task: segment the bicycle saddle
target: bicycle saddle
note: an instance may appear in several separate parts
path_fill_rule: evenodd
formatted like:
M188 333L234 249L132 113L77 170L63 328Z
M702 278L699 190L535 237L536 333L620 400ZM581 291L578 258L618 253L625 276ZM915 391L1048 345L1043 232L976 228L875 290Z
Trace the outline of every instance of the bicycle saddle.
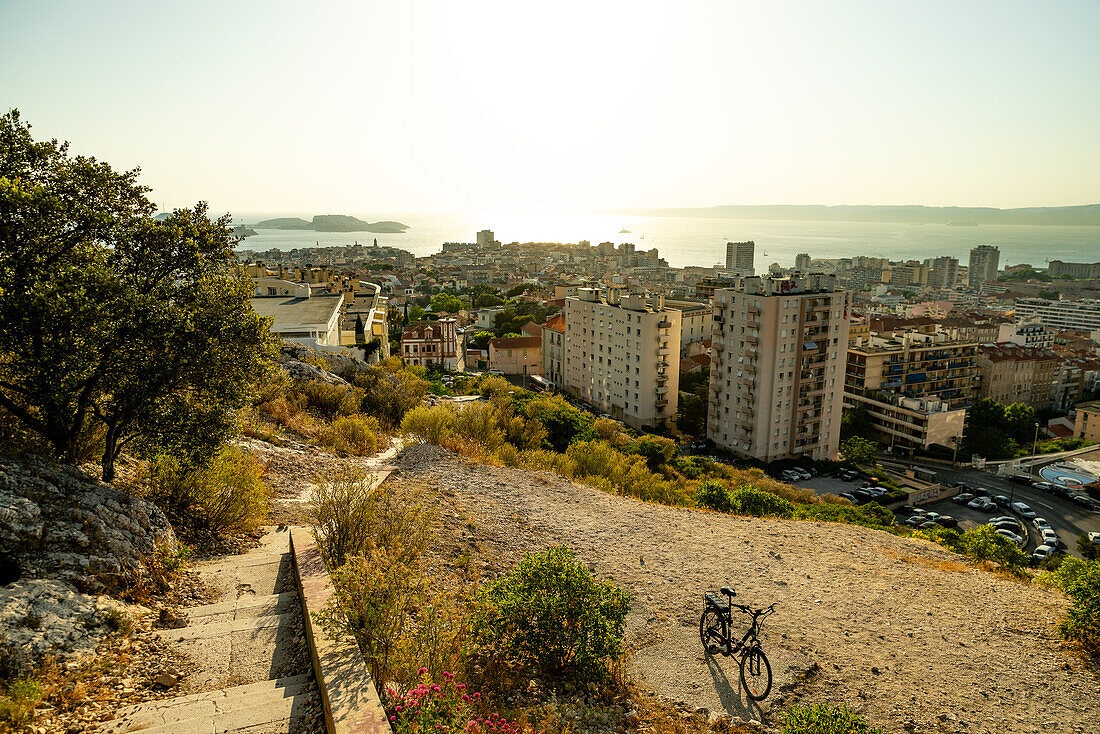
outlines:
M730 597L736 596L735 590L729 587L723 587L720 589L720 593Z

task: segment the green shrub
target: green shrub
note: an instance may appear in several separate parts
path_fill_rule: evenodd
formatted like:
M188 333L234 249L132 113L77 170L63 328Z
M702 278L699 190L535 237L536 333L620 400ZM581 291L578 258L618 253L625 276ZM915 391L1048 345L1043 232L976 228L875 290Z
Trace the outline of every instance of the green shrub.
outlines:
M456 418L454 409L449 406L441 406L435 407L419 406L406 413L401 424L402 433L410 434L420 441L438 445L448 436L453 434Z
M9 724L13 727L13 731L21 731L23 727L32 721L35 707L42 698L42 686L38 681L28 677L22 677L9 682L3 689L0 699L0 722Z
M819 504L801 505L796 508L795 518L801 519L831 522L841 522L888 530L894 527L894 515L876 502L858 506L847 504L824 502Z
M379 429L378 421L372 417L358 415L337 417L332 423L322 428L318 433L317 440L323 445L335 451L342 451L350 454L362 456L373 454L378 450L379 440L377 433Z
M729 493L724 484L717 480L704 480L697 486L695 498L696 506L703 507L722 512L729 513L732 509L732 504Z
M1001 568L1018 576L1023 576L1028 562L1028 557L1011 541L996 533L995 527L985 525L960 533L956 530L938 528L926 531L916 531L912 534L917 537L923 537L967 556L977 562L990 562L1000 564Z
M1060 626L1060 631L1065 639L1079 642L1094 650L1100 650L1100 560L1083 561L1072 557L1066 557L1058 569L1039 577L1044 581L1062 590L1074 602Z
M203 529L219 534L236 534L251 531L266 517L268 506L268 493L261 479L265 468L258 459L236 447L231 446L221 450L207 465L191 466L173 457L161 456L152 461L149 468L150 500L162 508L177 527L185 531Z
M497 408L488 402L469 403L457 412L454 421L453 430L460 436L479 443L489 450L494 452L505 440L505 434L498 424L499 413Z
M541 553L527 554L514 571L480 590L472 620L472 629L480 657L499 668L504 675L510 670L583 680L601 680L609 675L608 663L622 655L621 644L629 602L628 594L608 582L599 582L576 560L573 552L566 547L552 547Z
M762 517L778 517L783 518L792 517L796 511L793 503L772 493L760 490L750 485L741 485L729 491L730 505L730 512L735 514Z
M784 712L782 716L783 734L886 734L883 728L869 726L862 717L854 713L845 705L833 706L826 703L816 705L794 706Z
M352 378L360 398L359 412L376 417L385 427L394 428L399 427L406 413L419 405L429 389L429 382L420 377L404 365L399 357L391 357L376 365L370 365L365 370L357 372Z
M350 387L334 385L320 381L312 381L299 388L307 408L315 410L322 415L325 419L330 421L341 415L350 415L357 412L359 404L357 397Z

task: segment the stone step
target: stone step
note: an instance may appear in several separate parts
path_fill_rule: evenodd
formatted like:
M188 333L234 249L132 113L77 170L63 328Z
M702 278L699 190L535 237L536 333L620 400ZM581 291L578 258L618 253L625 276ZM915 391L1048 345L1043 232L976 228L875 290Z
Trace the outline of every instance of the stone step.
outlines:
M289 612L284 612L255 617L248 617L223 621L207 622L201 622L186 627L175 629L162 630L157 633L164 640L174 642L197 639L207 639L225 636L235 632L243 632L282 627L290 624L293 614Z
M196 712L191 718L173 719L146 725L138 721L131 722L130 727L113 730L119 734L123 732L140 732L144 734L226 734L230 732L256 732L268 729L273 724L280 723L279 730L290 731L293 719L309 712L311 695L307 692L298 694L261 700L255 698L229 710Z
M296 592L286 592L279 594L261 596L246 594L237 599L223 602L187 608L183 610L193 623L203 623L253 617L266 616L288 612L295 606L297 599Z
M143 731L149 727L163 725L171 722L203 717L274 702L287 698L310 693L313 689L313 683L309 673L296 676L193 694L170 699L164 699L120 708L117 712L117 718L104 732Z

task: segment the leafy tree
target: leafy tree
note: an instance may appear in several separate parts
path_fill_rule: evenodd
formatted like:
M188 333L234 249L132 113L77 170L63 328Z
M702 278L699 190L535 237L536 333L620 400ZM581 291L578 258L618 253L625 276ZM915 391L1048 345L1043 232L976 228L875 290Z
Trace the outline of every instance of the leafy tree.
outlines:
M1095 559L1084 561L1068 556L1056 571L1043 575L1042 579L1062 590L1074 602L1060 626L1060 631L1064 638L1082 643L1087 648L1094 652L1100 651L1100 560Z
M484 293L473 297L472 304L474 308L484 308L500 306L505 303L504 299L497 295L490 293Z
M1087 560L1100 560L1100 543L1094 543L1090 541L1087 534L1081 534L1077 540L1076 545L1083 558Z
M573 407L560 396L543 396L528 402L525 408L526 416L540 421L547 431L546 441L555 451L564 452L574 440L577 440L590 429L595 419L591 414Z
M468 346L477 349L484 349L488 347L489 342L494 336L492 332L482 330L475 333L473 337L469 339Z
M520 283L506 291L505 296L510 299L514 298L530 290L537 290L538 286L530 283Z
M1056 289L1041 289L1038 293L1038 297L1043 299L1052 300L1059 300L1060 296L1060 292Z
M677 428L683 433L698 437L704 437L706 433L707 405L706 399L692 393L680 392L676 420Z
M873 428L869 411L863 404L858 404L851 408L843 410L840 433L842 440L856 436L869 439L873 432Z
M250 309L251 280L237 274L228 216L211 222L204 203L156 222L145 188L136 184L137 170L119 174L95 159L69 156L67 146L56 141L35 142L16 111L0 117L0 406L30 431L44 438L61 459L75 461L82 438L93 429L104 432L102 462L104 481L113 480L115 458L128 445L169 452L194 462L209 459L233 429L234 411L245 403L252 384L260 377L274 348L266 323Z
M846 460L857 464L870 465L874 464L877 458L877 444L857 436L854 436L843 441L840 446L840 453Z
M456 313L464 308L464 304L458 297L446 292L441 292L432 297L431 302L432 310L437 313Z

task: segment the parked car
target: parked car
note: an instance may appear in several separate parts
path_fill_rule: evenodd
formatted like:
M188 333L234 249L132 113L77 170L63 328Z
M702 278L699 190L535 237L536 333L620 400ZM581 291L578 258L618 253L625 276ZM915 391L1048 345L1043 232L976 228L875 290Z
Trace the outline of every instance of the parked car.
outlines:
M904 505L898 509L898 512L906 514L912 514L920 508L916 508L910 505Z
M784 470L780 475L781 479L788 482L792 482L797 481L801 479L801 475L800 475L792 470Z
M1002 507L1008 508L1011 504L1011 501L1009 497L1002 495L996 495L993 499L996 504Z
M1055 489L1055 485L1048 482L1042 481L1036 481L1031 483L1031 486L1042 491L1051 492Z
M923 524L929 522L923 516L919 515L913 515L906 520L904 524L914 527L917 527Z
M1033 481L1031 476L1026 474L1015 474L1010 477L1010 481L1026 485L1030 485Z
M1042 536L1042 543L1057 548L1061 543L1060 539L1056 532L1052 529L1047 528L1040 531Z
M1019 524L1019 520L1016 517L1005 515L994 517L989 519L986 523L991 525L996 523L1005 521L1014 523Z
M848 492L843 492L839 496L850 501L854 503L858 503L857 499L852 493Z
M967 503L967 507L985 512L991 512L996 509L996 505L990 500L984 497L979 497Z
M959 504L965 504L972 500L975 496L971 493L967 492L959 493L950 499Z
M1012 510L1021 516L1027 519L1032 519L1036 517L1036 513L1026 503L1020 502L1016 502L1011 505Z
M1015 534L1020 535L1025 533L1023 526L1017 521L1011 520L988 523L997 530L1007 530Z
M934 512L927 512L925 516L931 521L936 521L941 517L940 513Z
M1054 552L1054 548L1048 545L1039 545L1031 555L1032 558L1038 561L1042 561L1050 558Z
M982 487L973 487L972 490L974 494L982 497L991 498L994 496L994 492L992 490Z
M996 531L997 534L1010 540L1018 546L1022 546L1024 543L1024 539L1020 536L1006 529L998 528Z
M954 527L958 525L958 521L950 515L942 515L935 521L940 525L944 527Z
M809 471L805 469L796 467L791 470L798 474L802 480L806 480L811 479L813 475Z
M937 523L932 521L927 521L917 526L917 529L922 530L927 530L939 527Z
M839 477L844 481L853 481L859 477L859 473L853 470L845 470Z
M1088 541L1093 544L1100 544L1100 532L1088 532L1087 535Z
M1041 531L1045 528L1049 528L1051 527L1049 523L1045 518L1041 517L1035 517L1032 521L1033 526L1038 530Z
M1075 494L1070 497L1070 500L1077 504L1094 511L1100 508L1100 504L1096 503L1092 498L1082 494Z

